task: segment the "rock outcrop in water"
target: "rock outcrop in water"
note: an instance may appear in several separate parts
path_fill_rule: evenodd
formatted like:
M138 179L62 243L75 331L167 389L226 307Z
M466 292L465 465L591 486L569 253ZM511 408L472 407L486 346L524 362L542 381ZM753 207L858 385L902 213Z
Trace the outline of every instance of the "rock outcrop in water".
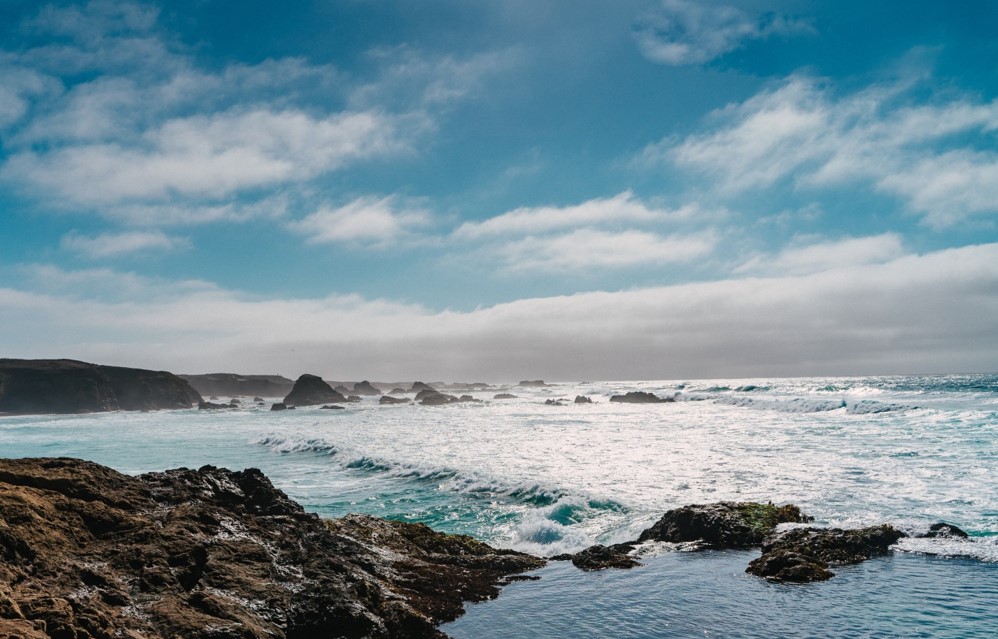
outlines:
M675 401L673 397L661 398L649 392L637 391L632 391L622 395L615 395L611 397L609 401L615 403L666 403Z
M746 572L775 581L806 582L825 580L834 576L829 569L830 565L859 563L872 557L886 554L890 546L906 535L892 526L884 525L852 530L802 528L790 530L773 536L763 543L763 555L750 563Z
M382 394L382 391L375 387L368 381L364 380L365 381L358 382L354 384L353 393L360 395L376 396Z
M284 399L283 404L294 406L308 406L344 402L348 399L332 388L318 376L303 373L296 381L292 390Z
M443 638L436 625L461 615L463 602L493 598L509 576L544 565L544 560L511 551L496 550L469 537L439 534L424 526L355 515L328 521L307 513L255 469L236 472L207 466L198 470L180 469L131 477L93 463L69 459L0 460L0 637L85 639L119 637L213 639L338 637L361 638Z
M693 542L705 548L728 549L757 547L772 533L776 526L782 523L807 523L814 520L794 505L778 506L753 502L720 502L711 504L689 505L666 512L660 520L641 534L637 542L660 541L676 543Z
M393 397L389 395L382 395L379 400L379 404L383 405L394 404L406 404L410 403L410 400L406 398L399 398Z
M294 381L279 375L245 375L230 373L212 373L210 374L183 374L178 376L187 381L203 396L208 396L212 395L221 396L225 395L230 396L238 395L268 397L283 397L292 390Z
M65 414L127 410L186 409L201 401L201 395L181 378L168 372L99 365L72 360L34 360L0 359L0 413L29 414L59 413Z

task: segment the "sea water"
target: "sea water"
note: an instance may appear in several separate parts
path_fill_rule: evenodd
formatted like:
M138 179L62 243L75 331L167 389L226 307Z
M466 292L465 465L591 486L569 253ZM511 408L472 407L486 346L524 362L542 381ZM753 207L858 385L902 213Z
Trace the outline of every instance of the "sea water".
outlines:
M378 404L375 397L336 411L313 407L275 413L242 397L242 408L222 411L193 410L60 416L0 417L0 456L71 456L92 460L128 473L210 464L232 468L260 467L276 485L310 510L332 517L355 511L427 524L441 531L470 534L489 543L547 556L635 538L667 510L685 504L729 500L793 502L815 517L817 525L853 527L887 522L914 533L940 520L955 524L972 535L969 541L904 539L889 557L842 569L830 582L801 586L775 585L743 574L752 552L691 553L654 551L637 570L587 574L557 562L539 572L540 581L511 584L498 601L471 606L468 615L443 628L454 637L863 636L998 636L998 376L963 376L589 382L470 393L484 402L434 407ZM634 389L677 400L660 404L611 404L610 397ZM504 390L519 396L511 401L491 398ZM573 404L576 395L589 396L594 404Z

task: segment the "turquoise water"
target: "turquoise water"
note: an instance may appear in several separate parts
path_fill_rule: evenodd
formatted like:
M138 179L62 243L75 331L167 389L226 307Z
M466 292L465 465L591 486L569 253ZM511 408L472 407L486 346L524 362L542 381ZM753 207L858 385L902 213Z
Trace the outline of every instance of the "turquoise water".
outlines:
M498 601L478 606L449 631L461 637L492 636L470 626L480 614L485 627L514 628L516 592L538 602L582 598L575 617L587 630L566 630L554 610L549 634L532 635L521 629L501 636L706 636L872 636L994 636L998 613L990 612L998 563L998 376L968 376L599 382L564 384L542 389L499 388L472 394L486 402L442 407L380 406L370 398L339 412L307 408L278 413L249 404L232 412L174 411L67 416L0 417L0 456L80 456L131 473L208 464L234 468L259 467L280 487L311 510L329 516L360 512L426 523L440 530L470 534L493 544L546 556L634 538L667 510L685 504L734 499L797 503L821 525L856 526L889 522L914 533L941 519L969 531L972 541L902 540L891 557L848 569L827 584L791 588L774 586L742 574L747 560L742 554L692 555L668 552L638 571L592 576L561 565L544 570L542 581L512 585ZM638 389L676 398L677 402L651 405L610 404L610 394ZM714 614L722 604L747 619L764 610L768 626ZM850 625L833 610L845 607L853 622L895 617L897 625ZM639 627L659 626L664 634L621 634L630 613ZM491 402L493 394L509 390L519 399ZM681 625L684 610L705 626ZM593 397L592 406L570 403L579 394ZM552 397L570 400L565 406L544 405ZM604 584L594 594L586 584ZM621 619L605 606L621 608Z

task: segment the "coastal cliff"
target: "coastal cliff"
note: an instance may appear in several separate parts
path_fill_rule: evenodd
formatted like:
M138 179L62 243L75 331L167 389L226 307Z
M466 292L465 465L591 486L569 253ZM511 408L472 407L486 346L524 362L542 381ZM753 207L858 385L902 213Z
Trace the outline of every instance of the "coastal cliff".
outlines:
M247 396L282 397L289 393L293 386L293 380L277 375L245 375L230 373L212 373L210 374L182 374L178 376L185 380L203 396Z
M29 414L102 412L117 410L145 410L189 408L201 400L199 393L184 380L168 372L100 365L72 360L36 360L0 359L0 413Z
M182 637L196 639L351 637L443 638L436 625L461 615L464 602L493 598L510 576L544 565L544 560L512 551L496 550L469 537L437 533L424 526L357 515L329 521L307 513L254 468L238 472L207 466L197 470L179 469L130 477L88 461L49 458L0 461L0 636L26 638Z

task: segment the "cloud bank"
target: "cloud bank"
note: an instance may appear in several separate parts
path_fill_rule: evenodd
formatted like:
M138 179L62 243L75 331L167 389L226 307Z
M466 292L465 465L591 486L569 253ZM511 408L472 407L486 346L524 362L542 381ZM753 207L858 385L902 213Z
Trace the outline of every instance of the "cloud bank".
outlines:
M198 282L160 282L103 270L75 273L39 267L31 291L0 288L0 326L11 357L64 356L187 372L214 370L274 371L292 375L308 371L336 378L410 379L417 378L510 381L530 375L560 380L725 377L914 372L991 371L998 356L998 244L987 244L829 269L800 276L758 277L615 292L599 292L521 300L466 312L433 311L421 306L344 295L315 299L261 299ZM125 287L129 294L113 296Z

